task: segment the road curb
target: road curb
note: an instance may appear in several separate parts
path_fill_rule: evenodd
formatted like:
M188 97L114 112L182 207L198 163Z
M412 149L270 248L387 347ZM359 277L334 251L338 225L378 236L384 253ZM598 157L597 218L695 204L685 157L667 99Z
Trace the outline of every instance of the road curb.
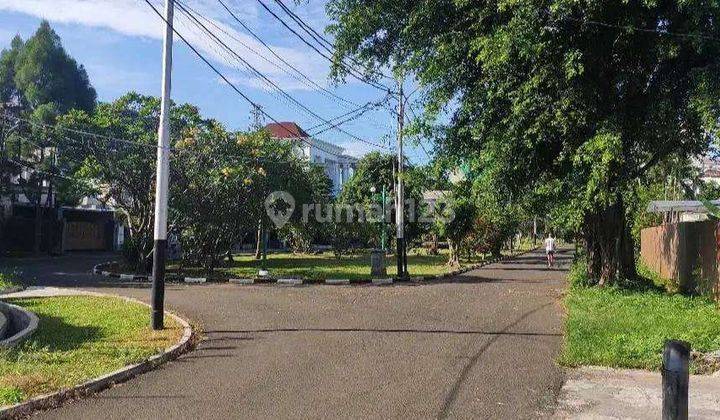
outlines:
M19 292L24 290L24 286L13 286L8 288L2 289L0 289L0 295L2 295L14 293Z
M11 406L0 408L0 420L24 418L37 411L50 409L59 407L69 401L89 396L123 382L154 369L167 362L175 359L193 348L195 333L187 321L174 313L167 311L164 313L171 317L183 327L183 334L180 340L174 345L155 355L151 356L144 361L136 364L127 366L97 378L92 379L69 389L64 389L56 392L35 397L27 401ZM151 305L133 298L100 293L85 293L89 296L100 296L118 298L130 302L138 303L148 307Z
M248 285L269 284L281 286L294 285L325 285L329 286L344 285L387 285L387 282L377 282L378 278L344 279L318 279L296 278L274 278L266 276L260 277L239 279L233 278L221 281L237 285ZM418 284L429 283L435 280L441 280L453 277L502 261L524 255L538 249L537 247L529 250L510 255L489 259L480 263L465 266L455 270L436 275L414 276L407 278L392 278L392 284L403 283ZM107 271L107 267L118 263L115 261L97 264L93 269L93 273L124 280L129 280L147 282L151 281L151 277L146 275L126 274ZM200 284L215 281L207 278L199 278L183 277L175 275L166 275L166 281L190 284Z

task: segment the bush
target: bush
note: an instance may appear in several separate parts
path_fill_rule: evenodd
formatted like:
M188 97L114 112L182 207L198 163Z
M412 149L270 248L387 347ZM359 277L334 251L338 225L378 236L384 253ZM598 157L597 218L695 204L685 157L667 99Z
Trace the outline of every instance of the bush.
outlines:
M306 254L311 252L314 234L311 228L305 224L288 223L279 230L278 234L289 246L293 253L298 254Z
M586 287L591 286L597 283L597 282L591 280L587 273L587 263L585 255L580 255L576 256L570 268L568 276L568 281L572 287Z
M17 276L14 272L6 272L0 271L0 289L8 288L19 284Z

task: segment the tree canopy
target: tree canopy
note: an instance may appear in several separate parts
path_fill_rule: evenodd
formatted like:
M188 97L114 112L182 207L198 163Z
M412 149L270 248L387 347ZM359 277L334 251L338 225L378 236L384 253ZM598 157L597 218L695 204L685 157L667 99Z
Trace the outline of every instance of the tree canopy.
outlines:
M632 198L634 183L662 160L679 156L684 158L707 150L710 135L717 134L720 50L720 29L716 23L720 17L720 3L701 1L640 1L500 0L480 2L451 0L427 2L384 0L332 0L327 7L333 21L328 30L336 36L336 63L351 57L367 66L369 75L388 67L412 73L427 92L426 112L430 118L450 112L440 144L443 153L455 156L477 172L482 185L497 193L505 207L525 200L544 213L562 205L584 236L589 260L589 274L604 284L635 275L630 222L626 213L626 202ZM342 67L336 64L333 75L343 78Z
M43 21L34 35L24 42L18 35L12 40L10 48L3 51L0 57L0 100L4 103L15 103L32 111L42 107L49 107L56 113L60 114L72 109L92 110L95 105L96 93L89 80L86 70L67 54L62 45L60 38L50 26L47 21Z

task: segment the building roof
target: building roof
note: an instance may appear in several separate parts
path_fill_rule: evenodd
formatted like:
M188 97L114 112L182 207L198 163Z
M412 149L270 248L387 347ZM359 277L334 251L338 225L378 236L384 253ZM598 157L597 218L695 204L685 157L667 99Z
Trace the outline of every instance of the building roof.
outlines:
M301 137L302 138L307 138L311 136L306 132L299 126L294 122L280 122L278 123L271 123L266 125L264 129L268 130L273 138L278 138L289 139Z
M704 214L709 212L702 202L698 201L685 200L683 201L651 201L648 206L647 211L655 213L675 212L694 213ZM720 200L712 200L711 203L717 206L720 205Z
M444 199L450 196L451 192L446 190L431 190L423 192L423 200L427 202L433 202Z

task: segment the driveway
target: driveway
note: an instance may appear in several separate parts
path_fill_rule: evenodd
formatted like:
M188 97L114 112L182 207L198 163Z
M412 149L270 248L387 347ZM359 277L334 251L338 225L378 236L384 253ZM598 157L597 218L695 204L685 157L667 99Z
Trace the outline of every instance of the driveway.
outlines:
M36 416L40 418L115 418L119 419L196 418L530 418L548 414L562 385L563 373L554 362L562 342L562 318L559 300L571 254L566 250L558 254L562 269L545 270L543 254L535 252L464 274L448 282L422 285L370 286L302 286L298 287L217 285L192 286L174 285L167 287L167 307L200 325L205 337L196 350L159 369L91 397ZM147 301L149 289L100 287L98 291L133 296ZM48 282L57 285L57 277Z

